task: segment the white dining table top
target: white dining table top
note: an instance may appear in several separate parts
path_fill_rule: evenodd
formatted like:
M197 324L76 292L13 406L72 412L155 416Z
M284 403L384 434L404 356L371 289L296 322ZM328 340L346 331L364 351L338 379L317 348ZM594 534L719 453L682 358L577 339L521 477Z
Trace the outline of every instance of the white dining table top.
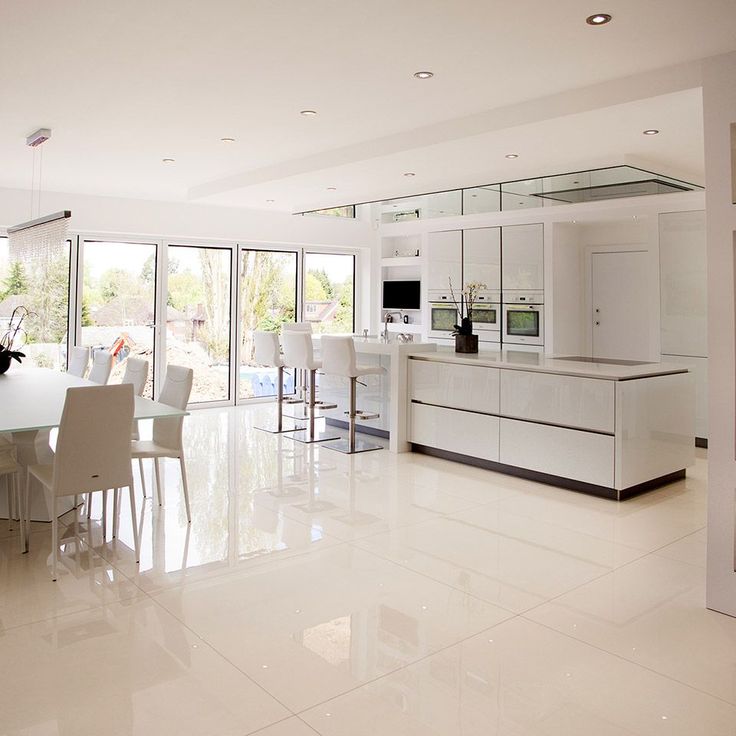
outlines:
M5 374L0 375L0 433L19 432L54 428L60 424L67 388L98 385L90 381L65 373L53 370L13 364ZM134 418L141 419L181 416L189 414L186 410L181 410L141 397L135 397Z

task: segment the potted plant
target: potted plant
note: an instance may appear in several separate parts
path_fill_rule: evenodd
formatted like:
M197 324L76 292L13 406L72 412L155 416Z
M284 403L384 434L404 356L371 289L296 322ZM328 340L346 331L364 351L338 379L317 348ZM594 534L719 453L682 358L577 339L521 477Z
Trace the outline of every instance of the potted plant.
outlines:
M25 357L25 353L13 348L17 343L19 334L26 335L25 331L22 327L23 321L28 317L30 313L28 309L22 306L19 306L14 309L9 322L7 331L0 338L0 374L4 374L9 368L13 359L21 364L21 359Z
M473 313L473 306L480 292L487 289L487 285L480 282L472 282L466 283L464 288L460 293L459 302L453 289L452 280L448 278L451 296L460 318L459 324L454 325L455 329L452 333L455 337L455 351L461 353L478 353L478 336L473 333L472 317Z

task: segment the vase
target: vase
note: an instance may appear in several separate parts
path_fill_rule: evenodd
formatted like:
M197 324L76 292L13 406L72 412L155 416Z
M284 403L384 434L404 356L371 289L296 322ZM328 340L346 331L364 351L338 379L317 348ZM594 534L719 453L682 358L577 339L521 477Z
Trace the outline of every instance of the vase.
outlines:
M9 355L2 353L0 356L0 374L4 374L10 368L11 359Z
M479 340L478 335L474 334L465 335L461 334L457 334L455 337L455 352L460 353L478 353L478 342Z

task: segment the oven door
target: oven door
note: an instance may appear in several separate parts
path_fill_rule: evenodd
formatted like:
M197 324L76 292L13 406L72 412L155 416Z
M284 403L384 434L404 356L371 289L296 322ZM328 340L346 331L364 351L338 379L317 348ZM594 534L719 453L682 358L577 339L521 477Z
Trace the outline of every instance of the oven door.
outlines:
M457 310L454 304L441 302L432 302L430 305L430 323L429 336L437 338L449 338L454 330L458 320Z
M471 320L473 324L473 329L479 336L480 340L499 342L500 339L501 321L501 308L500 304L476 304L472 307Z
M513 344L544 345L544 305L534 305L508 304L503 306L503 342Z

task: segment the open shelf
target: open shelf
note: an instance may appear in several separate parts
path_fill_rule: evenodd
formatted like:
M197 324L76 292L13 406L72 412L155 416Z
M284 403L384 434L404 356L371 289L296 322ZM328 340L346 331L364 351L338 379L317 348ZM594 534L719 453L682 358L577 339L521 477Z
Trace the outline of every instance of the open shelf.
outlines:
M420 257L412 256L407 257L385 257L381 259L381 267L417 267L420 265L421 261Z

